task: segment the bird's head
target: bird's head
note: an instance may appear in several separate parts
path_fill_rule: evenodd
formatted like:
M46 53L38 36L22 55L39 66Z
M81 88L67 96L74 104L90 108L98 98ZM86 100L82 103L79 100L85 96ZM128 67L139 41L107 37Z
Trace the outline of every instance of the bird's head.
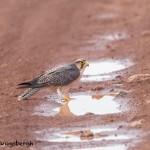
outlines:
M76 65L78 69L83 70L88 66L89 66L89 63L84 59L79 59L75 61L75 65Z

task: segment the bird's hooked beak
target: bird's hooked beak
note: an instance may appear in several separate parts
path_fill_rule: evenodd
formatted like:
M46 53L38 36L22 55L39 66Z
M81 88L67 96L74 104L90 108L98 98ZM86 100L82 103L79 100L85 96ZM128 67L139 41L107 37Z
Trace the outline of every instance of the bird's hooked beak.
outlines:
M84 63L84 65L89 66L89 64L86 60Z

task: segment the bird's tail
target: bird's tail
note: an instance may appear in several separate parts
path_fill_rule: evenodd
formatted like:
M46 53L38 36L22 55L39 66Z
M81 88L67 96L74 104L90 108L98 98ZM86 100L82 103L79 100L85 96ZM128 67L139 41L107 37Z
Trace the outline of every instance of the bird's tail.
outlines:
M23 88L27 88L31 87L32 84L29 82L25 82L17 85L17 89Z
M24 100L33 95L33 94L37 92L42 88L29 88L28 90L21 94L18 98L18 100Z

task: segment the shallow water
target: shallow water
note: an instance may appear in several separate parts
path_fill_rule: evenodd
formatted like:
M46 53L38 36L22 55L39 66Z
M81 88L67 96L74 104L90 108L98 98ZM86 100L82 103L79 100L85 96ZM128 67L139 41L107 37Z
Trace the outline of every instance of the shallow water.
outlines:
M96 16L92 18L97 19L107 20L112 19L119 17L120 16L116 13L105 13L107 14L103 13L105 14L96 15Z
M79 116L84 115L89 113L102 115L107 114L112 114L122 112L119 109L119 104L113 100L115 97L115 95L78 95L74 96L74 99L66 103L62 106L53 110L54 111L55 111L57 115L64 116Z
M117 145L117 141L129 141L135 138L135 135L130 134L130 132L125 134L123 133L118 133L117 128L94 128L90 127L88 128L84 128L80 130L76 128L72 128L71 130L65 129L61 129L54 131L55 127L50 131L46 130L42 133L43 132L36 132L40 135L44 135L36 140L46 141L52 143L56 143L60 144L67 142L72 148L74 145L73 143L77 144L76 147L79 150L78 148L85 150L89 149L90 150L109 150L113 148L115 150L126 150L128 147L123 144ZM120 104L114 99L119 93L115 93L107 94L88 91L82 93L75 93L70 95L73 99L70 101L54 107L48 105L42 104L36 107L35 111L40 110L41 112L36 113L33 115L52 116L56 116L61 119L61 117L71 116L75 117L76 116L80 116L88 114L103 115L121 113L125 110L119 108ZM86 69L81 80L83 82L96 81L105 81L114 79L118 73L116 72L132 66L132 62L129 60L113 60L109 59L107 60L101 60L97 61L89 62L90 66L86 68ZM90 142L96 142L100 144L95 144L95 147L90 148L87 144L87 148L85 148L84 144ZM109 147L109 145L101 147L102 143L111 143ZM57 145L53 144L51 146L57 149ZM51 147L47 147L48 150Z
M113 132L117 130L116 128L106 128L100 129L96 128L98 129L93 129L80 131L70 132L58 133L54 135L58 137L57 138L53 138L48 140L50 142L84 142L93 141L110 140L127 140L132 138L135 136L129 135L125 135L121 134L116 136L115 134L109 134L109 132Z
M86 68L83 74L83 77L81 79L82 82L95 81L100 81L111 80L115 78L115 74L114 73L118 71L122 70L131 66L132 66L132 62L128 60L112 60L108 59L110 60L103 60L99 61L89 62L89 67Z
M50 139L47 141L52 142L82 142L95 141L110 140L129 140L131 137L127 135L117 135L119 136L111 135L109 136L105 135L105 137L102 136L94 138L94 136L90 136L90 135L88 136L84 135L86 136L73 135L57 134L57 137L55 138ZM88 132L92 134L92 131L88 130L90 131Z
M84 50L82 49L89 51L93 50L93 51L97 50L95 51L99 50L97 51L102 50L106 50L108 45L110 46L111 43L116 41L123 40L124 40L130 37L129 36L127 33L123 32L111 32L113 33L108 33L101 35L96 35L92 36L92 38L90 40L86 41L86 45L88 46L85 46L81 49ZM100 17L107 19L108 16L109 18L109 16L105 15ZM110 17L112 17L114 16L112 15L110 15Z
M130 130L125 131L123 130L118 132L118 128L109 126L104 127L100 126L99 127L91 128L83 127L79 129L75 129L70 128L71 131L66 131L68 130L67 128L59 130L54 131L50 128L42 131L40 132L36 132L37 135L44 135L42 137L40 136L41 137L36 139L38 140L41 141L46 141L52 143L50 144L53 148L57 149L57 144L58 146L58 147L64 143L68 145L67 147L70 146L77 150L88 150L86 149L93 150L109 150L113 148L115 150L127 150L128 146L123 143L125 143L134 140L140 132L133 130L134 131ZM51 149L48 146L44 148ZM118 142L119 140L119 144L117 144ZM64 144L64 148L65 150L65 146ZM92 148L91 146L92 143Z
M99 147L87 148L83 149L85 148L79 149L74 149L77 150L113 150L111 149L116 150L127 150L127 147L126 146L122 144L123 145L119 144L117 145L107 146Z
M122 70L126 68L127 67L127 63L129 63L129 61L126 61L126 65L123 61L119 60L103 60L101 61L89 62L90 66L85 69L84 74L85 75L97 75L109 73L116 71Z
M112 41L121 40L127 38L127 35L124 33L115 33L111 34L108 34L104 35L101 37L103 40Z

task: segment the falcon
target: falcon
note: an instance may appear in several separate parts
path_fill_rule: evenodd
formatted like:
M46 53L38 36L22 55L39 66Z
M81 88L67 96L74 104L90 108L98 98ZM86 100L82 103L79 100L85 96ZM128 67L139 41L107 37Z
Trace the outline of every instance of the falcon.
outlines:
M18 97L18 100L24 100L31 96L43 88L47 87L54 88L57 90L59 96L66 101L68 101L72 98L70 98L68 93L71 86L79 81L82 76L85 69L90 64L84 59L79 59L72 63L70 64L57 67L54 68L45 72L39 76L27 82L22 83L17 85L17 89L28 88L28 90L26 91Z

